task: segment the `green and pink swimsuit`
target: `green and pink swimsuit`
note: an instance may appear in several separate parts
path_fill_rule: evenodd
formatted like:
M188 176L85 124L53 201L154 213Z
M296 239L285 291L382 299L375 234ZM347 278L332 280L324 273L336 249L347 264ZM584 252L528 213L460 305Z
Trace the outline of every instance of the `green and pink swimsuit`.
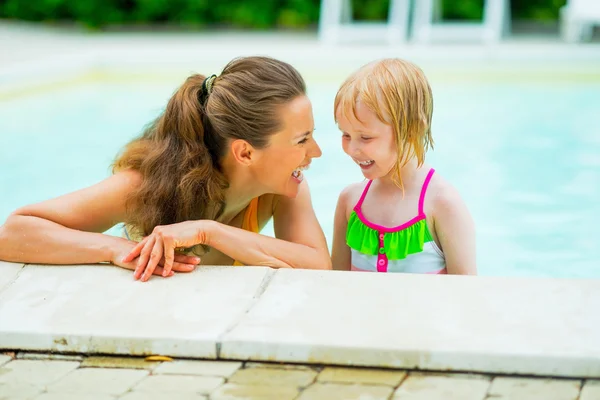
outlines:
M361 206L373 181L368 182L358 202L351 213L348 224L346 238L347 245L351 248L351 269L355 271L388 272L436 274L446 274L446 268L444 255L433 239L428 228L423 206L428 185L435 170L431 168L425 180L420 193L417 216L403 224L392 228L386 227L372 223L362 214Z

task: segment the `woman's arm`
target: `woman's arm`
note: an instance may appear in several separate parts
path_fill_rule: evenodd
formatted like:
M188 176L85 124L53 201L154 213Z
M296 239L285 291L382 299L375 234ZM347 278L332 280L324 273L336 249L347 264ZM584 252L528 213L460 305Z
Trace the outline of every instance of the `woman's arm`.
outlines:
M435 230L445 256L447 272L450 274L477 275L476 258L475 233L475 228L473 220L464 202L456 189L449 185L446 185L435 198L434 203L434 224Z
M121 239L101 234L101 233L123 220L127 193L138 183L138 176L134 173L121 173L112 176L93 186L53 199L20 208L11 214L0 230L0 259L11 261L29 263L62 264L94 263L110 261L112 256L111 247Z
M140 183L138 172L126 171L114 175L95 185L54 199L23 207L13 212L0 228L0 259L13 262L51 264L85 264L105 262L111 262L122 267L133 269L136 265L124 263L120 261L136 244L122 238L105 235L101 233L123 220L125 215L125 204L128 193ZM182 270L190 271L194 267L186 267Z
M331 269L331 261L324 235L313 210L307 183L303 182L295 199L281 197L274 207L274 228L276 239L212 221L203 220L197 221L188 221L176 224L158 227L133 250L124 261L129 261L138 256L141 263L134 276L144 281L150 278L156 264L155 260L165 256L165 273L168 273L174 250L179 247L189 247L199 244L204 244L214 248L226 255L247 265L267 266L277 268Z
M300 184L298 193L295 198L281 197L276 202L274 208L274 229L275 235L278 240L270 245L265 253L275 259L285 267L309 269L331 269L331 260L325 236L313 209L308 183L304 181Z
M348 221L347 216L347 208L349 192L349 188L345 188L341 193L338 199L335 213L334 222L333 242L332 251L332 261L333 269L338 270L345 270L347 271L351 269L351 251L346 242L346 234Z

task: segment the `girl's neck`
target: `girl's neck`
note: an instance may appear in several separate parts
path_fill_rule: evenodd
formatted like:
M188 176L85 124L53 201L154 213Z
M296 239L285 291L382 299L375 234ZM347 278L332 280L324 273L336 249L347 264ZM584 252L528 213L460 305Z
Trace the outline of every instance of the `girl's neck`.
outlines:
M419 168L417 159L413 157L401 168L400 175L401 181L403 185L405 190L410 187L414 180L416 176L418 176L420 171L426 166L424 164ZM377 183L383 188L400 189L393 180L394 171L393 170L383 177L376 179Z

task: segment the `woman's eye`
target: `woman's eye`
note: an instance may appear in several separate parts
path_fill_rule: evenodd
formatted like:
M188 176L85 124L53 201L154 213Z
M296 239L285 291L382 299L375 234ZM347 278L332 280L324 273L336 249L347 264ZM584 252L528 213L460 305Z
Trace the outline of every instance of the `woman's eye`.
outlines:
M307 142L308 141L308 137L305 138L298 142L299 144L303 144Z

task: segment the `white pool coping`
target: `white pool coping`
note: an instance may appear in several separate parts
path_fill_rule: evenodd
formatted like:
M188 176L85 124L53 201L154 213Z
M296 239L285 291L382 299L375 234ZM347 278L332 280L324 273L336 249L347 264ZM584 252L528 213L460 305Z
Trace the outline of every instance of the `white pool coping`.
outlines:
M291 362L314 364L340 365L565 377L600 377L600 280L439 276L296 270L274 270L262 267L203 267L190 274L181 274L169 279L156 278L147 283L132 281L131 272L110 266L25 266L1 262L0 267L0 349L67 353L143 355L158 354L176 357Z

